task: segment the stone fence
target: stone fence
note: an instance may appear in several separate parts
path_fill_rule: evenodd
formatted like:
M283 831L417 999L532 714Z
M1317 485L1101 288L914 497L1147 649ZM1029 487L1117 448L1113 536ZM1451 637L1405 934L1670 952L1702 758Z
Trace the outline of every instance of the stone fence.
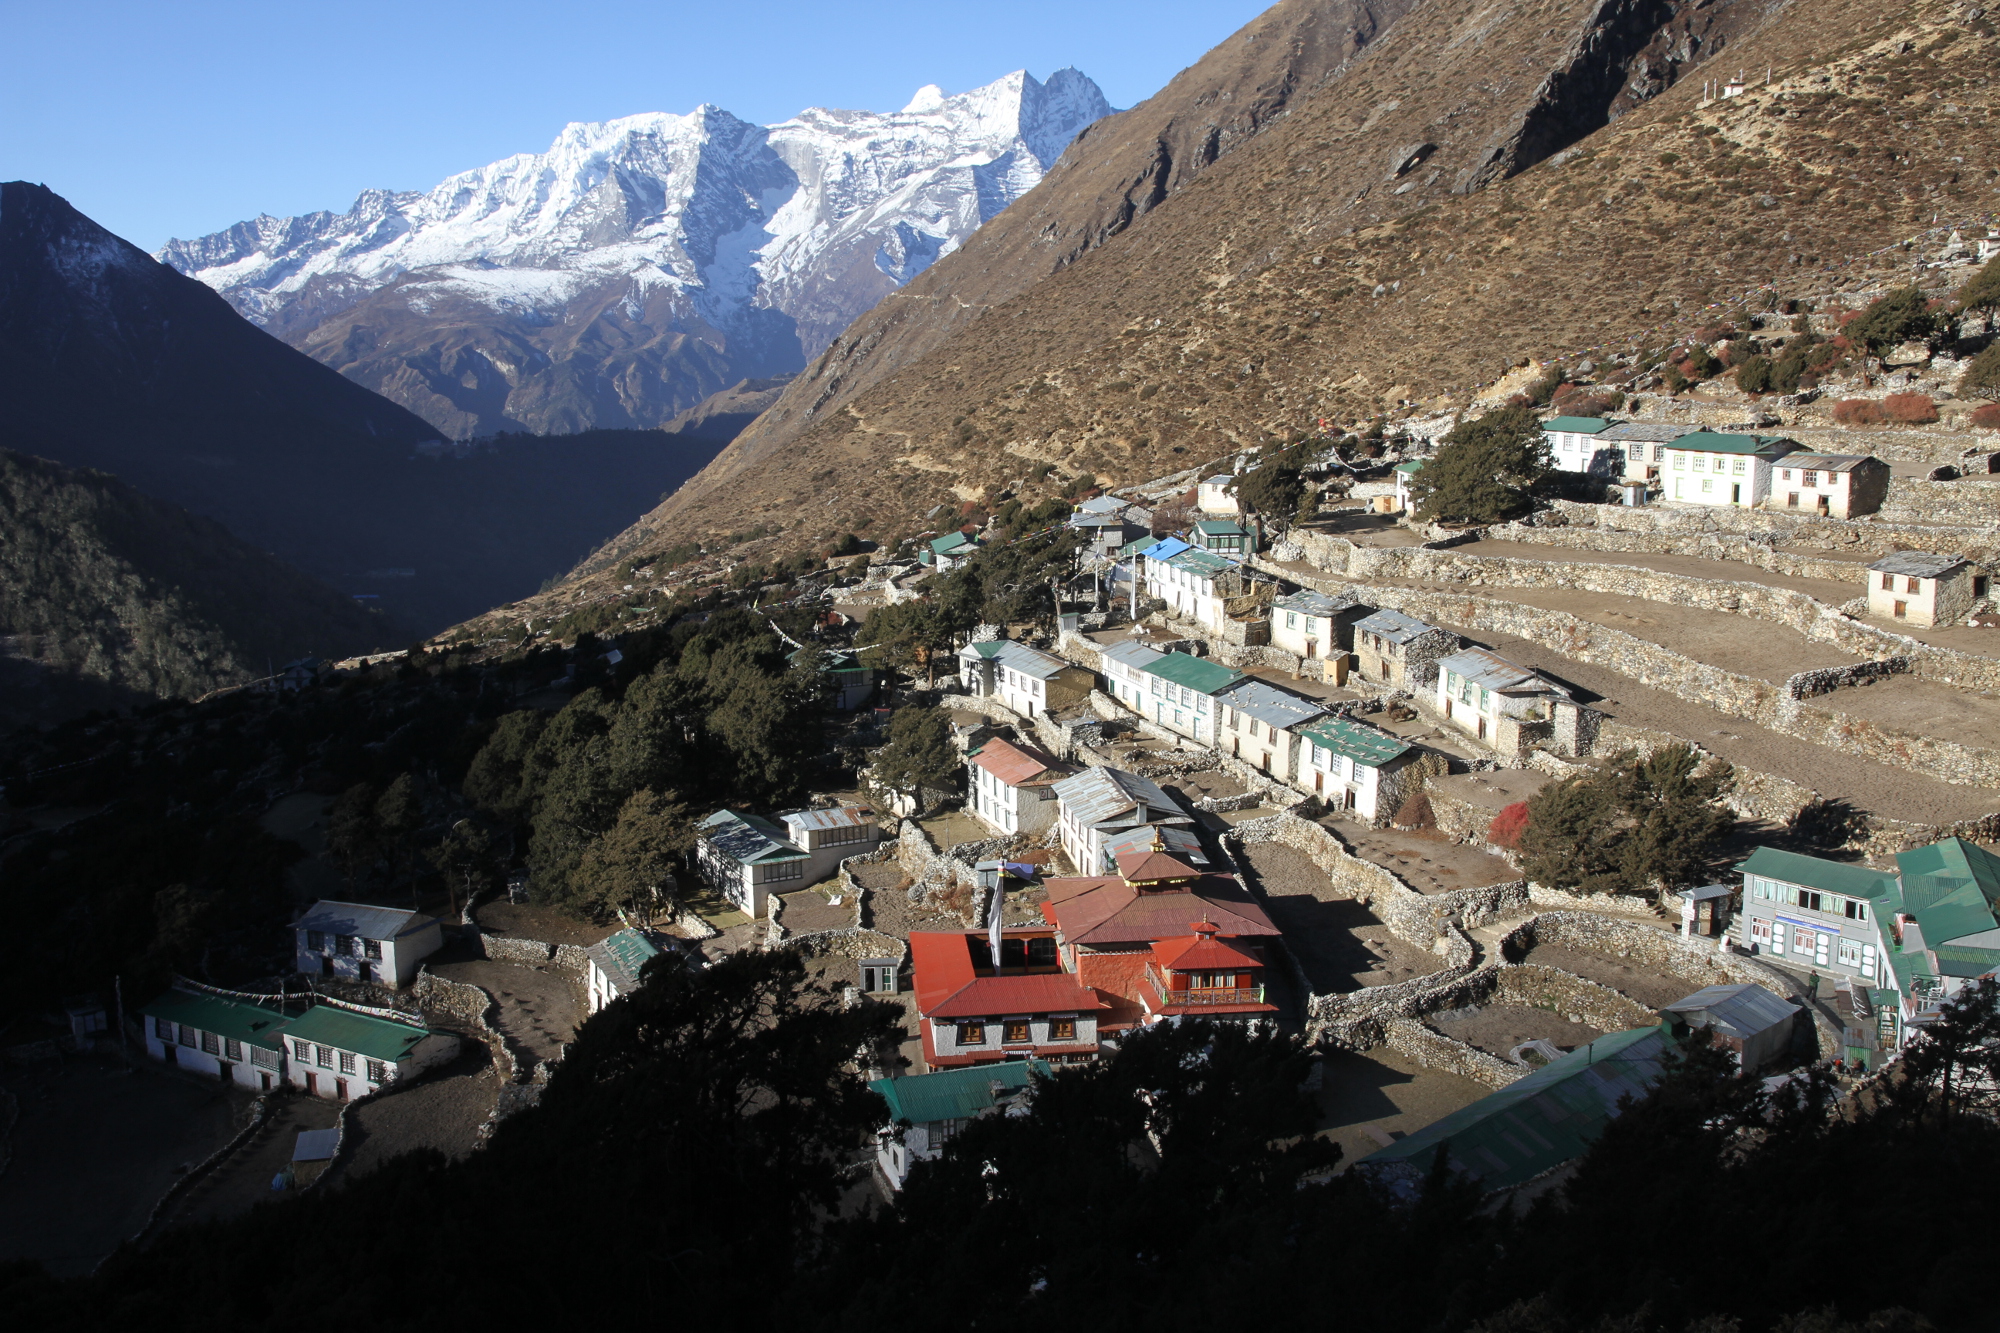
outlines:
M1842 667L1822 668L1799 673L1788 678L1784 685L1785 695L1795 701L1830 693L1835 690L1911 671L1912 663L1908 657L1899 656L1875 661L1867 661Z
M857 926L824 930L793 936L786 940L783 947L798 949L805 957L836 955L858 959L894 957L901 960L907 956L907 941L870 928Z
M506 1083L524 1082L530 1072L521 1055L514 1050L492 1019L498 1006L490 994L480 987L439 977L420 964L418 976L413 984L413 993L428 1013L442 1014L468 1026L491 1050L496 1067Z
M482 956L490 960L539 967L552 963L561 970L579 976L585 971L588 960L585 950L576 946L482 933L476 937Z

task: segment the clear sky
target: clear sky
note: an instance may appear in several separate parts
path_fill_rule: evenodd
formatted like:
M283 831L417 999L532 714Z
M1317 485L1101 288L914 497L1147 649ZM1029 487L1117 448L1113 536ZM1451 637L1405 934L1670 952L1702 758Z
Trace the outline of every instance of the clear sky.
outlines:
M872 0L576 3L262 0L254 4L222 0L0 0L7 69L0 81L0 178L43 182L101 224L150 251L169 238L201 235L256 215L346 209L362 188L418 189L511 154L544 150L564 124L652 111L683 113L707 101L755 123L775 123L810 105L894 111L928 82L957 93L1023 67L1039 78L1072 64L1097 81L1115 107L1139 102L1265 7L1265 0Z

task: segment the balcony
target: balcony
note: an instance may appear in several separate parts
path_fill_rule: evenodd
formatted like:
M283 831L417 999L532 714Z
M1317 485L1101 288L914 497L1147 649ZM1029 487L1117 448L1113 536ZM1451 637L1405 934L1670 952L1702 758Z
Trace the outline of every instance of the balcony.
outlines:
M1177 990L1171 988L1166 978L1155 966L1148 965L1147 976L1159 998L1160 1007L1194 1008L1257 1005L1266 1005L1266 988L1262 986L1239 988L1193 988Z

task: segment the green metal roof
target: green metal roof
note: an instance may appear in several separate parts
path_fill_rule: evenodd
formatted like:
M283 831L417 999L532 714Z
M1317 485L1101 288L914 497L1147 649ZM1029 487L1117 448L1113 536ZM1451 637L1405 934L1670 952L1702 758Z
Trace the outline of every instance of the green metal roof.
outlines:
M1412 476L1425 469L1426 460L1419 459L1405 462L1397 465L1393 470L1396 472Z
M1121 547L1119 553L1119 557L1127 557L1144 553L1159 542L1162 538L1152 535L1148 535L1134 540Z
M966 548L976 547L978 543L962 531L958 531L930 541L930 547L933 552L940 555L955 554Z
M1764 452L1785 441L1781 437L1761 436L1695 431L1668 442L1667 448L1711 453L1754 454Z
M1246 530L1232 520L1221 519L1217 520L1202 520L1195 525L1198 531L1207 535L1247 535Z
M1594 434L1609 428L1612 423L1607 419L1596 417L1582 417L1558 416L1543 423L1543 431L1548 432L1560 432Z
M1048 1077L1051 1071L1045 1061L1037 1060L988 1064L906 1077L874 1080L868 1085L888 1102L893 1120L920 1124L957 1119L968 1119L995 1104L992 1084L1000 1083L1003 1096L1028 1085L1031 1076Z
M428 1031L327 1005L317 1005L291 1023L283 1034L287 1039L308 1041L367 1057L396 1063L406 1058L414 1046L431 1035Z
M2000 857L1962 839L1950 838L1924 847L1896 855L1902 874L1902 908L1917 918L1926 946L1938 952L1941 969L1945 958L1939 945L1994 929L2000 925L1994 903L2000 900Z
M604 950L620 964L635 980L647 962L659 955L660 949L636 929L627 928L614 933L601 942Z
M1488 1192L1519 1185L1582 1154L1618 1113L1621 1098L1642 1096L1658 1077L1670 1042L1663 1025L1609 1034L1361 1160L1373 1164L1403 1163L1428 1171L1440 1145L1448 1143L1450 1164L1476 1178Z
M1981 977L2000 969L2000 950L1946 944L1933 947L1940 973L1946 976L1970 978Z
M1141 670L1203 694L1211 694L1244 677L1242 673L1212 661L1176 651L1167 653Z
M141 1012L148 1018L160 1018L196 1029L276 1051L282 1049L281 1040L289 1020L279 1011L248 1002L189 992L169 991L148 1004Z
M1369 727L1339 718L1323 718L1300 728L1298 732L1319 747L1343 755L1364 766L1378 767L1407 752L1413 747L1396 737Z
M1874 899L1892 895L1896 888L1894 876L1888 872L1760 846L1736 868L1744 873L1859 898Z
M1239 567L1236 563L1216 554L1197 548L1181 552L1164 562L1172 567L1207 576L1213 576Z

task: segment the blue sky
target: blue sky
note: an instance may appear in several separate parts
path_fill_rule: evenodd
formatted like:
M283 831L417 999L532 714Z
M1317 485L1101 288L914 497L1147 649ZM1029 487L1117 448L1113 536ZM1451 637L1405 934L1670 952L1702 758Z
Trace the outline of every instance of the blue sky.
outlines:
M1136 104L1266 6L1263 0L1009 0L1005 3L734 0L730 3L533 4L504 0L448 5L427 0L262 3L0 0L8 58L0 89L0 178L43 182L102 224L150 251L170 237L201 235L263 212L280 215L347 207L362 188L415 189L513 153L544 150L564 123L717 104L748 120L770 124L811 105L893 111L927 82L957 93L1022 67L1039 77L1071 64L1098 81L1115 107Z

